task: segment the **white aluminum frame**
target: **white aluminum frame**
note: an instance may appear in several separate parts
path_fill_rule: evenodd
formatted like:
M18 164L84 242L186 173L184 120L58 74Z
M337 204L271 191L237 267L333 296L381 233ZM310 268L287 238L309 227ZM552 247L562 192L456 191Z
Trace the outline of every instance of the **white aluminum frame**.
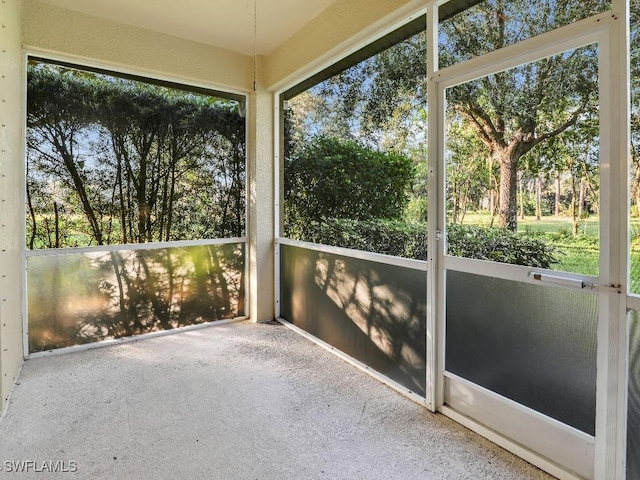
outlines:
M530 408L512 401L488 389L475 384L461 377L447 372L445 376L445 385L447 397L456 399L456 407L443 406L441 411L447 415L453 412L491 429L495 437L503 437L498 443L503 442L520 446L521 452L527 452L524 457L531 463L562 479L590 478L593 474L595 438L589 435ZM564 458L574 458L574 473L567 471L567 467L561 463ZM509 445L503 446L509 450Z
M230 237L232 238L208 239L162 242L127 244L121 244L103 245L87 247L79 247L57 248L33 250L26 250L26 258L41 256L57 256L61 255L103 252L130 250L150 250L166 248L185 247L203 245L220 245L238 243L247 243L247 237Z
M616 215L626 203L626 189L619 187L626 184L623 174L624 142L620 140L628 134L624 126L628 107L622 97L629 87L614 72L624 71L626 66L617 49L621 43L620 24L624 23L616 13L606 12L436 72L435 80L438 84L438 102L436 109L439 131L437 147L439 159L438 192L441 209L437 212L440 232L446 230L444 153L445 139L445 89L449 87L585 45L597 43L599 48L600 91L600 118L601 212L606 212L600 223L601 254L598 281L606 285L621 284L621 267L627 264L621 260L622 245L626 249L620 215ZM626 330L620 328L621 294L603 290L601 294L598 327L596 435L594 454L594 478L624 478L623 426L624 422L623 386L626 370L622 346L626 341ZM440 242L438 254L440 285L444 288L445 269L452 268L521 281L534 282L531 278L521 276L525 270L543 272L543 269L525 269L445 256L445 242ZM445 328L445 292L441 292L438 325L442 332ZM589 281L594 277L552 272L560 277ZM441 335L441 372L444 376L444 335ZM443 413L450 413L450 409L444 406Z
M442 222L439 216L439 203L441 183L438 177L439 116L437 116L438 96L437 84L432 80L438 68L438 6L437 2L431 2L426 13L427 57L427 108L429 121L427 125L428 133L428 191L427 214L428 237L427 251L428 255L427 288L427 383L427 399L432 412L437 412L444 402L444 378L441 374L441 366L445 364L441 345L444 345L444 331L438 322L440 306L439 298L444 298L441 292L443 283L439 273L438 245L439 241L438 229ZM436 116L432 116L431 112L436 112Z
M413 259L365 251L360 250L301 241L284 238L276 238L276 245L287 245L302 248L309 250L344 256L351 258L371 261L387 265L391 265L427 272L427 262Z
M276 319L280 318L280 300L281 296L280 285L280 248L278 244L278 240L281 234L281 226L282 208L281 199L283 195L282 187L283 183L281 179L284 172L282 167L284 160L283 156L284 132L282 131L281 124L284 115L282 93L273 93L274 117L273 121L274 131L274 163L273 167L274 199L274 223L273 227L274 249L274 313Z
M173 329L150 332L137 335L104 340L100 341L48 350L30 353L24 356L27 359L55 356L81 351L94 349L123 344L159 337L209 328L218 326L247 320L247 316L242 316L234 318L219 320L184 326Z
M634 296L627 296L626 301L626 308L629 310L640 310L640 296Z

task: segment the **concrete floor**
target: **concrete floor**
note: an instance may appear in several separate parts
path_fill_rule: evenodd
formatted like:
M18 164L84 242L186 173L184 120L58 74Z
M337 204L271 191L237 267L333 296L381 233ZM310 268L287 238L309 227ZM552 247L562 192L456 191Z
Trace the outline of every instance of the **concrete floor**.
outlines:
M103 348L28 360L25 364L7 410L0 423L0 478L163 479L303 479L402 479L474 479L547 479L551 477L443 416L433 414L283 326L242 322L217 326ZM19 460L32 462L29 474L13 474ZM77 471L64 473L36 473L56 468Z

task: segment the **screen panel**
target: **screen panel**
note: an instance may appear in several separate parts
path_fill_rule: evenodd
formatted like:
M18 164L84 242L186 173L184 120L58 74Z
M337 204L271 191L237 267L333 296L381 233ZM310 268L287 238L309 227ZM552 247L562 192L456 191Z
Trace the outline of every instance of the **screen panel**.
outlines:
M446 309L446 370L483 387L592 435L595 435L596 361L598 302L597 296L570 289L541 286L449 270L446 279L447 296Z
M543 268L594 276L598 276L600 243L600 163L598 44L590 44L447 88L445 169L446 173L447 255Z
M422 396L426 394L426 276L424 271L332 254L281 244L281 317Z
M422 260L426 259L425 238L427 214L427 82L425 17L421 17L282 94L282 226L282 236L294 240L337 246Z
M217 320L243 316L245 292L244 277L245 260L244 243L219 245L204 245L138 250L125 250L32 256L27 259L27 302L30 352L34 352L165 330Z
M63 63L57 63L31 58L27 66L26 189L25 243L28 250L243 237L245 233L246 134L243 99L220 98L217 92L171 84Z

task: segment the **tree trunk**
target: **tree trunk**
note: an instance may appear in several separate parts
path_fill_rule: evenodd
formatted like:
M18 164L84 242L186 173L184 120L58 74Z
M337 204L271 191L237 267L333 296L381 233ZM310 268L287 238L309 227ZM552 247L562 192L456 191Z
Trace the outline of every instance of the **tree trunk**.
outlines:
M117 170L116 177L118 185L119 202L120 214L120 218L122 234L122 240L123 244L128 244L127 230L126 207L123 188L122 167L122 163L120 158L118 155L117 160Z
M536 180L536 220L541 220L542 212L542 180L539 174Z
M83 178L77 168L74 160L73 155L59 149L59 153L60 153L67 171L70 175L73 183L74 188L80 199L85 214L89 222L97 244L99 245L103 245L103 241L101 227L90 201Z
M489 177L488 179L489 183L489 209L491 216L491 225L492 227L496 209L496 202L495 187L494 189L495 183L493 173L493 156L489 157L488 165Z
M572 234L575 239L578 235L578 218L579 220L578 212L578 204L579 188L575 177L572 177L571 181L572 195L571 203L572 219Z
M37 232L37 223L35 213L32 202L31 193L28 182L27 184L26 192L27 196L27 201L30 219L31 219L31 226L32 230L28 244L30 251L34 249L35 240Z
M635 184L635 201L637 212L637 213L640 217L640 165L636 163L635 168L635 172L634 176Z
M557 173L555 181L555 211L554 213L557 218L560 214L561 192L561 182L560 175L561 174Z
M137 243L145 243L146 237L146 232L147 220L150 212L148 207L146 195L147 179L147 163L146 158L140 158L140 169L136 194L136 198L138 209L137 226L138 224Z
M495 217L497 213L497 199L498 195L497 194L497 190L492 188L490 192L490 212L491 218L490 223L490 227L494 226Z
M54 218L55 240L55 248L60 248L59 224L59 211L57 202L53 201L54 211Z
M583 218L585 204L586 190L586 186L584 181L581 177L580 182L579 197L578 212L578 216L579 218Z
M462 224L464 223L464 218L466 214L467 207L468 201L469 182L467 181L463 187L461 194L460 206L459 211L459 223Z
M523 181L523 175L521 175L518 180L518 186L520 202L520 219L524 220L525 216L524 211L524 202Z
M499 211L499 226L513 231L517 231L517 160L512 152L506 149L501 149L495 153L499 157L500 171Z

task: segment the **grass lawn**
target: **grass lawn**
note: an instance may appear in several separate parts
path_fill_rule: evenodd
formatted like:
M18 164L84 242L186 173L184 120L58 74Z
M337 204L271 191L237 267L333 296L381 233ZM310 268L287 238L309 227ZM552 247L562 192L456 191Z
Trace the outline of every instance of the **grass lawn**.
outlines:
M598 276L599 244L599 216L592 216L580 221L578 235L575 239L572 235L572 219L568 217L544 217L539 221L533 216L528 216L523 219L518 219L518 232L534 232L542 234L546 240L557 248L557 255L559 262L552 267L555 270L594 276ZM640 241L631 248L631 280L630 293L640 293ZM487 213L474 212L466 215L464 219L465 224L490 226L491 218ZM640 218L632 218L631 223L631 229L634 235L640 235Z
M549 233L565 233L570 235L572 231L572 220L568 217L551 217L553 216L542 217L541 220L536 220L535 216L525 216L525 219L518 218L518 230L521 231L528 229L538 232ZM579 234L585 236L597 238L599 234L599 218L596 216L592 216L587 219L580 221ZM465 224L489 226L491 223L491 219L490 215L480 212L474 212L465 214L464 222ZM497 226L497 216L494 220L494 226ZM640 230L640 219L636 220Z

